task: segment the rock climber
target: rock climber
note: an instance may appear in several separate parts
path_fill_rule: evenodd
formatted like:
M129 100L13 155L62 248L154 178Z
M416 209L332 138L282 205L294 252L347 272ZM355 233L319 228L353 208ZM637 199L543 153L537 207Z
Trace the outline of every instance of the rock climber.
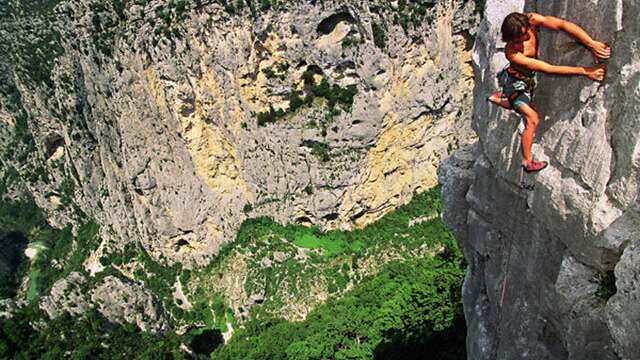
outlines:
M501 27L502 39L506 43L505 50L506 57L509 61L509 65L498 74L498 82L503 91L492 94L487 100L506 109L513 109L522 115L525 121L525 127L521 137L522 165L525 172L532 172L539 171L547 167L547 162L533 161L531 151L534 135L539 122L539 115L533 106L532 101L533 90L535 86L535 72L562 75L583 75L595 81L602 81L605 75L605 70L603 65L591 67L558 66L549 64L538 59L538 41L537 30L539 26L558 31L562 30L575 38L591 50L596 62L610 58L610 48L602 42L594 40L579 26L566 20L551 16L545 16L535 13L511 13L504 20Z

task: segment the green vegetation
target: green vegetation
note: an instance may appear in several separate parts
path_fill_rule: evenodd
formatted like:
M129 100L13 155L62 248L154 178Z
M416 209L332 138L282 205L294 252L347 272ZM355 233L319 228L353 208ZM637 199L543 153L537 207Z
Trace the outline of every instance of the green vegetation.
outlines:
M325 99L330 110L333 110L338 103L346 112L350 111L353 103L353 98L357 93L357 89L355 85L348 85L345 89L336 84L330 85L324 76L318 85L307 77L305 78L303 73L303 79L305 80L305 84L309 90L310 96L315 97L320 97ZM310 101L305 99L305 103Z
M28 265L25 258L17 267L18 271L13 274L13 279L8 278L0 287L5 289L5 295L15 295L15 287L24 276L29 275L29 286L28 299L33 300L42 294L48 292L54 282L74 271L83 271L82 263L92 251L96 249L100 242L97 235L99 227L95 222L89 221L78 228L77 235L73 235L70 226L60 230L51 227L48 223L44 213L35 203L30 194L18 199L9 199L5 193L9 181L15 181L16 174L8 170L3 177L0 187L2 200L0 204L0 239L7 241L22 239L31 247L37 250L37 254Z
M434 354L434 359L464 359L464 325L461 319L460 287L465 274L462 255L453 238L439 219L440 206L439 187L419 194L408 204L400 207L362 230L321 232L317 227L278 224L267 218L248 219L242 225L234 242L224 247L217 258L206 267L192 271L188 278L189 298L198 304L196 312L210 318L206 322L208 328L226 329L220 322L233 319L219 297L225 291L217 285L225 274L237 272L239 258L244 262L245 273L235 273L245 280L243 291L247 294L264 293L264 301L251 307L249 313L229 344L219 348L211 356L216 359L316 359L333 358L370 359L377 355L383 358L402 358L403 350L419 348ZM293 304L316 307L302 323L282 320L284 305ZM319 284L324 284L330 300L321 306L308 296ZM424 219L410 227L408 222L419 217ZM264 266L264 259L270 259L270 266ZM304 256L299 258L300 249L304 250ZM351 283L354 289L347 291Z
M8 6L7 12L2 14L16 16L28 14L31 15L46 15L50 14L55 7L64 0L36 0L24 1L14 0L10 0L6 2Z
M27 270L26 258L23 253L29 241L22 235L29 230L29 226L25 225L25 220L31 219L39 214L25 202L12 202L7 198L6 193L15 183L19 181L19 177L13 168L8 168L0 178L0 245L3 249L0 253L0 299L7 298L15 296L21 280Z
M22 104L22 98L20 93L12 80L4 78L0 83L0 97L2 97L2 104L10 113L14 115L15 123L13 130L13 136L10 138L3 155L3 159L11 159L19 163L25 163L30 155L35 149L35 143L28 125L28 115ZM3 75L8 77L8 74Z
M181 303L174 302L173 294L175 281L179 278L183 285L189 282L194 276L191 271L182 268L182 264L177 263L172 265L163 264L155 260L137 243L128 243L123 250L114 252L101 258L100 262L107 268L91 283L96 283L107 275L113 275L119 277L123 276L114 266L120 266L127 265L133 273L136 280L144 283L145 288L153 293L161 301L163 308L170 313L176 326L189 325L195 327L189 332L189 336L196 336L201 335L203 331L211 330L226 331L226 320L234 324L236 319L229 315L229 310L226 306L223 298L216 294L205 295L202 288L198 288L192 295L191 301L193 305L190 311L186 311L179 307Z
M20 63L19 71L28 78L38 84L43 84L50 88L54 87L51 75L55 60L64 53L61 43L60 34L54 30L48 31L44 31L33 39L33 41L23 42L18 42L14 50L16 55L20 57L19 65Z
M292 91L289 96L289 111L294 112L298 109L305 105L305 99L302 99L296 91Z
M334 116L340 114L341 110L337 108L338 104L345 111L349 112L353 103L355 95L357 94L357 88L354 84L343 88L336 84L330 85L326 77L322 77L318 85L313 77L319 73L312 67L303 73L302 78L306 95L303 99L296 89L292 89L288 96L289 102L289 107L286 111L282 109L275 110L271 105L268 111L261 112L256 115L258 125L262 126L268 123L274 123L279 119L295 112L300 108L306 105L311 105L316 98L324 99L328 107L326 118L329 123ZM277 64L278 73L273 72L271 68L264 69L263 71L267 77L283 77L289 66L287 63ZM326 124L323 128L326 137Z
M430 25L434 22L436 18L435 14L432 10L436 5L438 1L417 1L399 0L396 8L387 7L393 14L394 23L397 25L401 25L406 32L411 28L416 29L421 27L425 24Z
M305 186L304 191L307 195L311 195L313 192L313 186L310 184L309 184Z
M29 324L42 315L34 312L34 300L29 307L18 312L13 321L0 324L0 354L7 357L30 356L34 350L55 357L64 350L80 357L89 352L99 358L128 355L137 341L147 341L150 350L169 358L182 356L178 349L180 342L194 344L206 355L219 343L219 334L227 330L227 323L232 323L236 333L231 343L216 350L214 358L272 359L285 358L315 359L328 358L368 359L374 357L391 358L401 349L428 349L438 359L464 359L464 328L454 321L461 311L459 290L463 276L462 256L454 240L439 219L440 207L439 188L414 195L413 200L361 230L347 231L334 230L322 232L316 226L282 225L264 217L246 220L242 225L235 241L225 246L207 266L186 271L179 265L168 266L152 259L141 246L132 243L101 258L106 269L83 285L85 292L107 275L124 276L115 268L125 265L144 286L157 296L171 316L174 328L186 325L195 326L180 338L170 333L161 336L144 333L132 325L107 329L103 319L93 311L77 321L64 316L36 331ZM68 228L57 234L41 224L36 232L24 217L45 220L34 205L23 202L24 209L12 211L3 210L2 229L10 227L28 235L32 245L36 241L49 250L43 250L29 270L34 291L33 299L47 290L54 279L80 269L82 261L96 245L98 225L89 223L82 227L73 241ZM241 319L229 307L222 278L229 275L238 276L242 281L240 290L246 295L263 294L264 300L252 305ZM290 322L283 319L288 303L313 309L304 322ZM189 311L180 308L173 300L174 283L178 277L192 307ZM328 295L329 299L324 305L309 295L313 290ZM59 270L51 270L53 260L64 265ZM410 221L420 217L423 221L410 226ZM447 342L451 343L446 354L442 350ZM95 348L101 342L111 347ZM451 353L451 346L462 351ZM33 236L46 233L46 238ZM34 344L25 349L24 343Z
M265 75L267 78L271 79L276 78L280 78L273 70L271 67L267 67L267 68L262 69L262 71Z
M267 67L262 70L266 77L270 79L276 78L282 80L286 79L287 72L290 66L287 61L277 63L272 67Z
M269 123L274 123L278 119L283 117L288 114L285 110L281 109L275 110L271 104L268 111L257 113L257 122L258 126L263 126Z
M154 8L155 16L148 17L144 15L146 10L144 8L142 17L153 28L154 36L153 44L156 46L160 39L165 38L170 40L181 35L184 20L190 11L212 3L216 3L223 7L228 14L233 15L243 15L248 11L254 18L258 16L258 10L263 12L276 10L277 11L281 10L291 1L283 0L216 0L205 2L181 0L165 0L165 2L159 6ZM134 1L128 0L113 0L117 12L116 2L119 8L123 4L131 3ZM149 0L137 0L136 3L145 7L149 4Z
M59 191L61 195L61 201L63 205L70 205L73 199L75 187L75 184L72 179L68 177L64 179L60 185Z
M173 300L174 285L178 277L184 286L193 277L191 271L182 268L182 264L178 263L171 265L163 264L155 260L137 243L128 243L123 250L114 252L101 258L101 262L107 269L100 273L96 279L92 279L91 283L95 284L107 275L113 275L119 277L123 276L114 266L128 265L132 270L136 280L144 283L145 288L152 292L161 302L164 309L171 315L177 326L185 325L196 326L189 334L194 336L199 335L204 331L215 330L222 332L226 331L226 320L235 325L235 319L230 315L223 298L217 294L210 294L206 296L202 288L198 288L193 294L191 301L193 305L191 310L185 311Z
M6 54L16 66L16 70L36 84L45 86L43 90L54 87L51 77L51 73L56 59L65 52L62 46L59 32L53 28L47 16L53 16L53 9L62 0L48 0L16 1L6 1L6 9L0 9L0 19L2 19L3 30L15 33L14 41L9 42L4 38L0 43L0 50ZM36 24L30 26L19 19L28 18L29 21Z
M158 38L163 36L169 39L175 36L179 36L181 32L183 24L183 21L192 7L184 0L169 0L162 5L155 8L155 18L150 18L149 23L156 28L154 28L154 42L157 42Z
M359 38L352 36L347 36L342 40L341 45L343 49L358 45L364 43L364 39Z
M305 233L301 233L294 239L293 243L299 247L309 249L323 249L323 254L330 258L348 251L359 251L362 247L362 242L357 241L349 244L345 238L337 237L331 241L327 241L326 239L322 239L313 234Z
M112 5L114 10L118 16L119 20L125 20L126 18L125 9L127 8L128 4L128 0L112 0Z
M253 206L252 204L248 202L243 207L243 212L246 214L252 211L253 210Z
M310 140L306 140L301 144L311 148L311 153L317 157L320 161L324 162L328 162L330 159L329 151L330 153L330 147L326 144L319 142Z
M185 337L178 336L171 332L164 334L154 334L143 332L134 325L120 326L108 322L95 310L88 311L82 318L73 318L65 314L53 320L47 321L46 326L37 330L33 327L41 327L40 320L47 317L34 303L15 312L10 321L4 320L0 322L0 358L7 359L61 359L65 358L78 359L184 359L189 358L178 348Z
M188 276L188 271L182 269L182 265L178 263L172 265L162 264L156 261L137 243L129 243L120 251L115 251L102 257L100 261L106 268L111 270L110 275L122 276L113 266L119 266L127 264L133 264L132 272L134 273L136 280L144 282L146 288L158 297L161 301L164 308L178 318L183 318L182 310L174 304L172 294L174 290L173 286L177 278L183 276Z
M242 275L244 279L243 290L246 295L264 294L265 301L251 307L249 318L283 317L282 308L284 303L314 306L315 300L307 296L314 291L326 292L329 296L336 297L343 293L349 283L356 284L378 271L379 267L390 259L408 259L418 256L431 256L435 254L447 259L459 259L460 255L455 241L439 219L440 205L438 188L415 195L411 203L402 206L362 230L346 231L335 230L323 232L314 226L308 227L291 224L284 226L264 217L246 220L239 230L236 240L222 248L218 256L206 267L194 270L189 274L187 288L191 289L187 295L192 303L204 301L223 294L224 290L209 279L219 279L225 274L238 272L238 259L243 259ZM409 227L409 220L426 216L426 220ZM264 266L265 258L270 260L270 266Z
M153 34L152 42L154 46L158 44L159 40L165 38L170 40L181 35L184 20L191 8L190 2L186 0L168 0L156 6L148 0L112 0L90 3L89 8L92 13L92 20L91 39L95 48L107 58L111 57L117 38L135 34L139 29L141 21L145 22L151 27ZM134 4L141 6L140 12L128 17L127 10ZM101 63L101 59L95 58L96 63Z
M370 359L374 358L407 359L403 354L430 354L433 359L465 359L464 344L464 325L460 320L460 290L463 274L457 259L434 258L415 258L406 262L393 262L386 265L377 275L370 277L339 299L332 299L317 308L302 322L290 322L279 319L251 319L238 330L229 344L218 348L212 355L212 359ZM35 357L58 358L68 351L75 359L90 355L99 358L186 358L179 348L180 343L188 343L204 332L202 329L178 336L171 332L156 335L140 331L135 325L117 326L108 323L93 309L77 320L65 315L47 323L47 327L36 331L31 326L45 315L33 304L16 312L11 320L0 323L0 356L8 358L30 358ZM210 315L203 317L209 326L212 322L211 312L201 307L193 311ZM223 302L214 299L212 306L217 315L225 308ZM145 344L144 349L139 348L139 344Z
M90 33L92 42L96 49L107 57L112 57L112 49L115 43L115 38L121 31L120 27L121 22L125 20L125 14L124 10L126 5L126 1L112 1L113 11L116 11L117 17L111 17L111 10L106 6L107 2L90 3L89 7L92 12L92 30ZM96 62L100 63L101 59L95 58Z
M374 40L374 44L378 47L382 49L386 48L386 37L385 32L381 25L377 24L379 23L374 22L372 25L372 29Z
M464 274L459 264L460 258L453 260L434 257L413 259L405 262L388 263L376 276L367 279L355 289L339 299L328 301L316 309L302 322L291 322L274 319L270 321L253 321L235 334L231 342L212 353L212 359L358 359L391 358L398 349L410 353L412 348L427 348L432 359L465 359L464 343L458 343L456 348L445 347L438 339L445 333L451 337L456 331L464 333L464 328L446 332L456 324L455 319L461 315L461 286Z

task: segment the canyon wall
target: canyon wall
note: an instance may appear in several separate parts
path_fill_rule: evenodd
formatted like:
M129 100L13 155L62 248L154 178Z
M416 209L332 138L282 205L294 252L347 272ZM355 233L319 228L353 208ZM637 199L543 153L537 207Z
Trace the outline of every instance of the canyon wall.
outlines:
M638 197L640 158L640 99L640 48L638 43L640 6L636 1L527 1L487 1L484 19L479 29L473 53L475 78L473 127L479 138L478 143L458 151L440 167L439 176L443 184L444 220L454 231L469 263L463 294L468 329L467 348L470 359L640 359L640 205ZM485 98L497 89L495 75L506 63L499 35L502 19L512 11L531 11L567 19L580 25L594 38L610 44L614 55L606 62L607 74L603 82L594 82L585 77L573 77L539 74L533 102L541 118L533 149L534 159L549 161L549 167L538 173L525 176L525 181L533 185L533 191L520 188L520 140L518 132L519 115L486 102ZM552 64L593 66L594 61L589 50L564 33L539 29L540 58Z
M84 217L96 218L104 243L86 267L99 271L101 267L95 259L128 243L139 242L154 258L191 265L204 265L223 245L233 240L240 224L248 217L269 216L280 222L346 229L360 228L410 200L412 192L428 189L437 183L436 169L442 157L475 139L469 125L473 83L470 52L479 15L472 0L412 3L353 1L273 4L270 8L236 8L216 2L111 1L44 1L57 5L53 9L28 8L29 14L7 11L0 32L4 49L10 56L1 58L3 84L1 113L2 168L15 170L55 227L78 223Z

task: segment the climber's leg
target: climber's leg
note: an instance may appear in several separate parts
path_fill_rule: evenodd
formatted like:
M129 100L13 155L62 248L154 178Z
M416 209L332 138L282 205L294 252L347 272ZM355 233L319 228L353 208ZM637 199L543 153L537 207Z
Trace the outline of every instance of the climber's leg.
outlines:
M514 102L514 105L519 113L525 118L525 128L521 138L522 160L522 164L525 168L526 171L538 171L543 169L547 165L546 162L537 162L533 161L531 152L534 136L539 123L539 114L528 104L520 102Z
M487 96L487 101L500 106L506 109L512 109L512 107L507 97L501 92L496 92L488 97Z

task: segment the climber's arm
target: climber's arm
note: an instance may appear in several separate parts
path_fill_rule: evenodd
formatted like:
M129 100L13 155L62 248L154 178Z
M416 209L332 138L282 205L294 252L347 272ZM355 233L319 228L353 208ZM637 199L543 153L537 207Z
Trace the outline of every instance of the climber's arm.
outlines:
M599 81L603 80L605 73L604 67L595 67L567 66L553 65L537 59L527 57L520 52L512 51L507 50L507 58L511 63L532 71L560 75L581 75L586 76L593 80Z
M569 21L559 18L551 16L545 16L535 13L529 13L528 16L532 25L541 26L549 29L558 31L561 30L567 33L575 38L591 50L594 56L600 59L608 59L610 56L610 48L605 44L599 41L594 40L579 26Z

